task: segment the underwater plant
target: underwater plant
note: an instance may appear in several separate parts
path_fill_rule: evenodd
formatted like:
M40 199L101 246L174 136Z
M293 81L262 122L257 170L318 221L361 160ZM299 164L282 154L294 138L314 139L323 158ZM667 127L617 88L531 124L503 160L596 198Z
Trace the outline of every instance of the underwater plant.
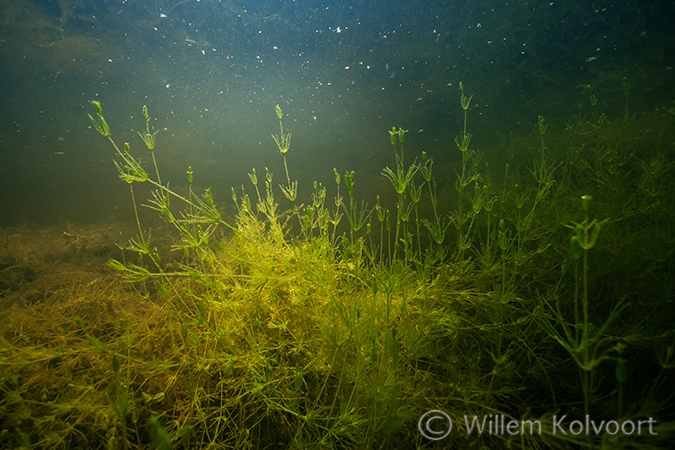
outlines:
M280 131L280 135L272 135L273 138L279 150L283 157L285 170L287 181L287 186L280 186L284 194L290 201L294 201L297 197L297 190L298 186L297 181L291 183L287 165L286 154L290 148L291 138L291 133L284 134L283 125L283 112L279 105L276 105L276 113L279 120Z
M503 186L497 186L489 170L481 171L483 155L472 148L467 119L472 97L466 95L460 82L460 105L464 114L462 131L454 141L462 156L453 188L457 199L455 209L440 207L432 160L423 151L421 162L404 163L405 129L393 127L388 134L395 149L395 168L381 171L397 194L395 224L378 196L375 208L356 196L353 170L344 173L347 200L340 195L342 176L333 168L336 190L333 213L326 206L327 188L315 180L310 203L285 213L278 212L271 172L265 168L264 190L260 189L255 167L249 175L256 200L255 210L245 189L231 191L238 212L234 222L225 222L217 212L209 189L201 199L192 192L192 170L188 169L188 195L182 196L161 183L155 158L155 180L142 170L125 145L118 171L126 182L148 182L158 188L149 206L180 231L186 259L179 270L170 270L150 255L156 270L129 263L110 262L132 280L157 279L166 300L184 310L179 318L183 340L190 336L186 323L194 319L215 331L224 325L212 311L230 292L237 292L253 308L238 319L245 326L235 333L253 349L238 369L252 385L248 401L274 411L277 419L293 424L294 435L286 437L300 447L316 441L321 446L372 446L379 438L391 443L420 410L432 406L424 397L438 376L475 377L461 398L480 393L476 411L509 409L499 398L518 402L515 385L524 370L534 378L547 377L547 356L539 351L555 343L567 351L578 371L582 413L589 416L594 411L603 361L615 359L620 392L619 406L625 404L623 387L629 377L625 339L608 336L630 305L622 300L614 303L601 326L595 326L589 254L609 220L589 219L591 196L581 196L585 219L567 226L574 231L570 241L574 272L571 285L551 275L556 262L545 256L563 247L555 204L579 188L570 177L571 162L555 159L547 137L550 123L540 114L537 123L538 155L525 173L511 173L505 165ZM297 183L290 180L286 158L292 136L283 129L281 107L276 107L281 134L272 136L283 158L287 184L278 186L289 201L297 199ZM177 198L188 206L180 220L172 214L169 198ZM297 216L301 234L291 238L283 216ZM443 301L451 291L470 306L448 308ZM95 128L114 144L99 109ZM445 397L433 397L450 408L457 388L453 382ZM264 350L273 336L293 351ZM300 280L324 279L320 296ZM141 135L150 152L154 148L145 110L146 132ZM446 245L445 232L452 223L456 237L454 246ZM458 370L440 369L448 358L461 362ZM540 439L566 446L566 438L546 435ZM346 217L350 232L337 236L342 216ZM379 223L379 239L373 239L372 213ZM549 379L553 406L561 395ZM232 235L215 234L215 226L223 223ZM572 306L561 307L560 298L571 293ZM420 217L420 206L426 205L432 217ZM538 409L542 423L550 421L544 410ZM261 315L262 303L274 313ZM476 350L489 357L473 359ZM198 217L208 228L193 225ZM528 438L522 445L541 445ZM311 391L314 401L302 400ZM590 437L583 445L596 445ZM410 382L420 391L410 392ZM277 355L272 363L268 351ZM458 326L464 320L470 328Z
M459 150L456 161L444 166L432 157L433 148L406 162L417 142L402 126L386 130L394 151L392 165L381 172L396 196L389 205L383 193L362 192L354 171L333 170L331 183L314 180L304 203L285 161L292 137L283 128L281 107L276 108L281 133L274 138L284 159L285 182L277 185L269 168L250 169L250 185L231 188L231 201L219 202L215 191L195 188L196 173L188 165L183 182L169 185L147 107L143 107L142 152L150 151L147 170L132 144L117 145L99 102L93 102L92 128L115 148L117 175L130 189L133 219L127 228L97 238L123 241L101 253L113 270L100 270L100 259L85 260L87 239L66 235L37 239L26 230L0 230L1 249L13 263L0 266L4 323L0 340L0 414L6 431L0 434L0 446L47 448L323 448L559 448L664 448L672 441L674 395L669 382L675 368L675 332L672 325L675 210L674 140L669 109L632 119L631 129L659 129L659 133L625 134L620 112L591 111L581 122L557 131L556 122L537 115L529 137L511 138L499 171L491 149L479 150L467 127L472 98L460 83L461 131L451 148ZM558 432L562 416L583 425L585 416L606 423L648 423L655 434L613 433L606 428L596 433ZM429 440L421 420L427 411L441 410L454 419L454 430L438 445ZM541 426L541 433L492 433L488 425L502 420ZM67 283L49 259L65 260L78 279ZM164 225L148 228L141 207L156 212ZM278 200L280 193L293 204L285 211ZM147 201L138 201L142 186L150 188ZM24 273L36 278L34 283L12 278Z

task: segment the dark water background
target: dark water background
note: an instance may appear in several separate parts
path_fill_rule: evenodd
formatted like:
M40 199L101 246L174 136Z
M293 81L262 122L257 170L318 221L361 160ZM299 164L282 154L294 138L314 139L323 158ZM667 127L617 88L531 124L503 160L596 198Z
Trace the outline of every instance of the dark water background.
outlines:
M562 130L570 115L589 100L583 86L591 84L603 111L620 117L624 107L623 76L632 84L631 110L638 113L674 104L675 7L672 1L393 1L96 0L0 0L0 227L25 222L46 225L66 221L86 223L131 219L128 187L117 179L112 146L92 129L86 113L94 113L90 100L99 100L117 143L130 142L132 153L149 162L149 155L136 132L144 128L141 106L148 105L153 129L158 130L156 153L164 180L179 188L186 184L186 166L193 165L197 187L212 187L219 202L230 204L230 186L249 185L247 171L268 167L282 183L284 165L270 134L278 132L275 104L283 107L285 130L293 134L288 160L291 177L300 180L300 200L308 199L313 179L334 188L332 170L356 170L356 192L373 202L374 195L394 192L379 172L394 161L387 131L393 126L407 128L406 150L411 157L425 150L437 163L439 184L452 183L459 155L453 140L462 127L458 82L463 81L467 94L474 94L468 121L473 145L489 159L504 151L511 133L524 136L534 132L539 113L552 122L551 133Z

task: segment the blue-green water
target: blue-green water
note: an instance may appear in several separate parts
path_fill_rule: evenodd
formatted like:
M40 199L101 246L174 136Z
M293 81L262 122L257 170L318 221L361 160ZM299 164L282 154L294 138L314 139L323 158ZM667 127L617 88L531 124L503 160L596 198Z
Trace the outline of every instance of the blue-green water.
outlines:
M2 223L109 220L116 211L128 212L124 186L117 184L110 149L93 134L87 117L92 99L102 101L115 135L140 150L136 133L142 126L141 107L147 103L157 135L158 153L168 177L179 184L189 163L196 169L198 184L224 192L245 182L251 167L269 166L276 174L282 169L271 134L276 128L274 106L280 103L288 117L287 129L295 136L289 157L303 182L328 181L333 167L356 170L363 185L379 185L379 172L390 160L386 130L398 125L410 130L409 140L417 151L426 150L440 167L456 162L453 140L461 127L457 85L462 80L472 95L471 126L475 145L488 156L500 152L510 133L529 135L540 113L550 119L558 130L587 98L582 86L592 85L603 111L622 113L621 78L628 77L632 86L631 109L638 112L672 104L672 5L666 1L647 4L624 2L484 2L178 1L37 1L3 2L0 36L0 153Z

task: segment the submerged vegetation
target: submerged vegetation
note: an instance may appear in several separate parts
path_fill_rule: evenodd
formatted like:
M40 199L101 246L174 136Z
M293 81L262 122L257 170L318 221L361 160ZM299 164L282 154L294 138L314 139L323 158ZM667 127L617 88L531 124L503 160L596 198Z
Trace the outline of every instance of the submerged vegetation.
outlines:
M552 124L539 115L530 137L512 137L497 164L471 145L471 97L459 83L463 125L452 150L459 153L454 182L442 191L435 176L434 161L407 139L405 128L389 130L394 166L382 170L397 195L394 206L359 192L355 173L334 171L330 187L317 179L304 204L286 160L292 135L284 130L282 108L276 107L281 133L273 137L284 160L286 184L274 183L271 171L249 173L251 185L231 189L235 214L227 215L210 190L195 192L191 167L182 189L162 180L147 108L143 107L145 131L139 134L154 163L148 172L129 143L118 145L97 101L91 125L115 147L119 178L129 185L137 235L120 244L108 264L116 273L102 273L81 286L60 288L61 293L29 302L20 297L21 285L6 282L3 310L9 311L1 342L3 446L50 448L142 448L152 443L160 448L437 448L419 432L418 421L427 410L442 410L454 419L454 430L440 442L443 447L508 448L655 448L672 441L675 431L672 380L675 361L673 314L675 208L673 107L638 116L629 111L629 84L624 79L625 111L620 118L598 112L589 87L590 106L580 108L567 124ZM152 197L143 205L158 212L164 223L159 241L141 222L136 186L152 185ZM642 432L613 432L612 427L580 434L570 423L588 416L596 422L643 423ZM508 433L486 425L500 419L541 424L531 432ZM13 254L6 238L5 255L14 261L2 268L5 278L34 262L28 255ZM482 434L468 417L486 421Z

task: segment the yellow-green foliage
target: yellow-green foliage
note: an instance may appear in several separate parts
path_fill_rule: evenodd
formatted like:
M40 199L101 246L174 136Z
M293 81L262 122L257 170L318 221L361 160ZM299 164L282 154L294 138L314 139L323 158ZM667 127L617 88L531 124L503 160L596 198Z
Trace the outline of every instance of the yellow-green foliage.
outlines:
M143 143L153 154L154 175L148 174L128 145L117 146L98 102L92 124L115 147L119 177L129 185L134 211L138 203L132 186L143 182L157 189L148 203L167 224L150 235L136 213L135 236L115 248L110 245L119 230L79 230L42 237L35 230L3 230L1 304L4 315L0 345L2 446L46 448L291 448L341 449L434 447L419 434L417 420L426 410L442 409L455 418L455 431L440 444L445 448L657 447L672 438L672 389L665 383L675 366L672 318L672 232L675 228L672 137L666 134L673 110L615 123L602 116L576 118L558 135L543 117L534 118L532 136L512 139L504 153L511 158L501 174L491 172L472 143L467 124L471 98L460 84L464 125L456 143L459 151L455 182L439 189L426 153L418 159L403 154L405 129L390 130L396 168L383 170L397 194L397 207L391 210L378 199L371 209L355 187L354 172L335 173L335 201L317 181L309 204L296 204L297 182L291 180L285 159L291 136L283 131L281 107L276 108L281 134L276 140L285 162L287 184L280 189L294 209L280 209L271 172L260 178L254 168L250 175L252 187L232 191L237 215L224 218L210 191L194 193L191 167L184 191L161 182L147 111ZM552 436L551 415L561 411L577 419L587 413L602 419L659 417L659 437L648 441L637 436ZM466 434L463 416L503 415L508 419L542 421L543 435ZM658 123L663 132L638 140L636 130Z

